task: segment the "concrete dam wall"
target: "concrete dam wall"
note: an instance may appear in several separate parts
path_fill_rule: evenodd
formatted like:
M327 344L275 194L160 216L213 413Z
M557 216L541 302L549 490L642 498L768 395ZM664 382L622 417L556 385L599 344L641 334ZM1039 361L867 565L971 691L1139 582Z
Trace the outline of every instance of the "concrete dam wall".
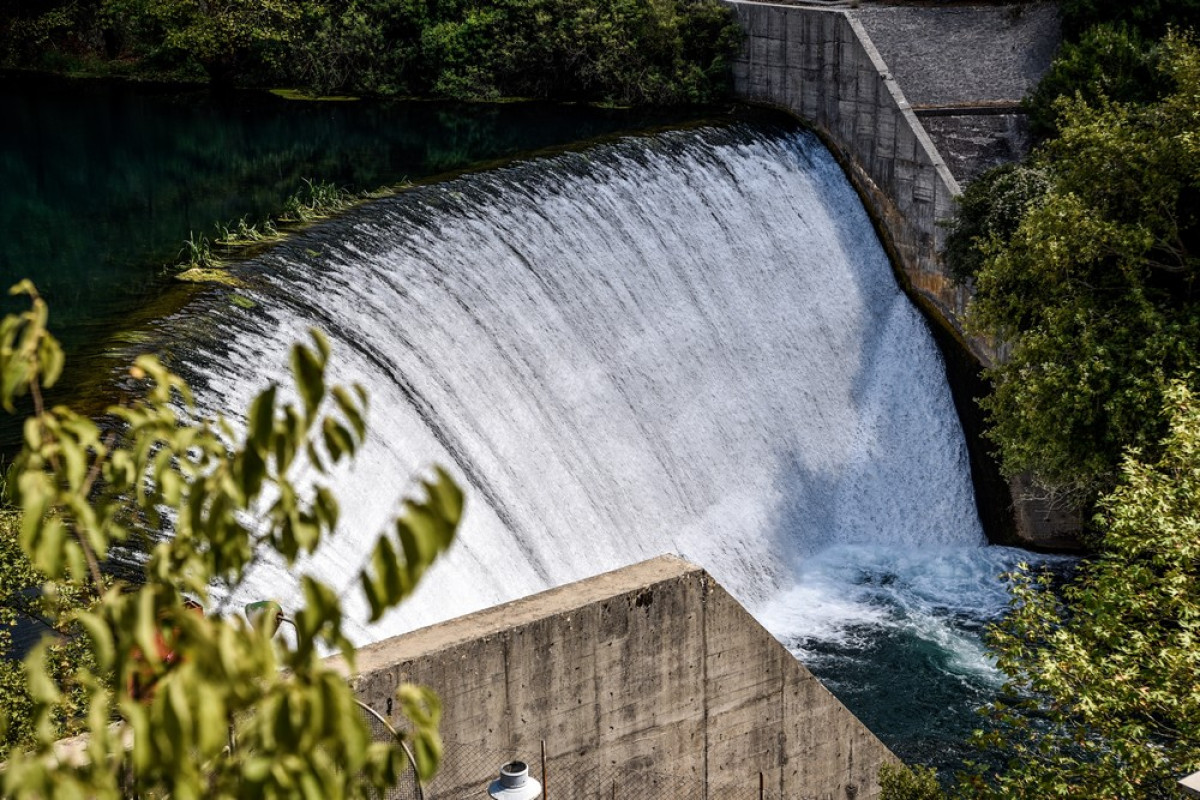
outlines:
M961 320L970 292L949 277L939 259L945 232L938 222L950 217L961 180L970 180L987 167L1021 157L1030 143L1018 102L1048 68L1060 37L1055 6L952 8L873 7L851 10L779 5L733 0L731 4L748 37L733 71L736 94L746 99L781 107L812 123L841 160L878 222L897 263L914 294L959 335L982 364L992 363L997 355L992 343L963 335Z
M748 35L744 52L733 68L735 90L740 97L782 107L811 122L841 159L878 221L911 288L957 331L969 297L967 289L950 279L939 260L945 234L936 222L950 216L960 186L923 128L860 21L845 11L734 1L735 13ZM983 342L969 342L973 353L985 362L992 356Z
M735 91L742 98L783 108L813 125L837 155L873 215L900 275L914 297L985 367L1003 358L1004 344L965 333L963 321L971 290L953 280L941 261L945 227L961 185L989 167L1025 156L1031 143L1020 101L1050 67L1062 34L1056 5L922 7L873 5L851 10L730 1L748 37L733 70ZM1053 550L1075 550L1079 519L1054 510L1031 494L1026 477L1007 482L983 447L973 447L972 460L981 513L995 540ZM952 366L964 427L977 439L984 426L972 399L979 390L971 365Z
M363 701L398 720L391 701L403 681L428 685L441 694L446 757L426 796L441 798L478 798L506 758L519 758L531 764L531 775L540 776L540 744L545 741L550 798L760 796L793 800L867 800L878 796L878 766L895 758L827 689L703 570L676 557L665 556L377 643L359 651L356 688Z

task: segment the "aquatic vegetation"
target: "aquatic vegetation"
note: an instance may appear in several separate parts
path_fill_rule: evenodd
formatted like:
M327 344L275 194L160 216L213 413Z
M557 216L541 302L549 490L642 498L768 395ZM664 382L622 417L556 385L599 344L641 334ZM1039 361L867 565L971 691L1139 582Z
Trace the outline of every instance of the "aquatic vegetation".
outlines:
M219 260L212 251L212 243L208 237L202 233L189 232L188 238L184 242L179 254L181 266L188 268L210 268L219 264Z
M345 210L355 204L359 197L353 193L330 182L304 179L305 188L291 195L285 202L283 212L279 218L283 222L305 222L328 217Z
M386 196L396 190L385 188L369 193L357 194L327 181L303 179L304 188L290 195L276 218L251 223L244 215L235 221L214 224L214 238L202 233L190 232L179 253L179 260L175 266L177 280L188 282L215 282L233 286L243 285L224 269L231 260L247 254L247 249L281 240L287 234L279 227L306 223L329 218L366 200Z
M266 220L256 223L247 222L247 217L243 216L234 223L218 223L217 230L216 244L223 247L233 247L253 244L280 238L279 232L273 220Z
M223 268L201 267L193 267L180 272L175 276L176 280L188 283L215 283L232 287L243 287L244 283Z

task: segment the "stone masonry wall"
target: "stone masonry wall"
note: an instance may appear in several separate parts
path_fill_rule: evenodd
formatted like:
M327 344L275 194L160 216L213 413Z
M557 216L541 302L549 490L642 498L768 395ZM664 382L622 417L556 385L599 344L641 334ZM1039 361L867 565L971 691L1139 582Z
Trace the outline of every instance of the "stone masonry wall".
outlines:
M743 98L783 107L814 125L841 159L878 221L900 267L915 293L932 307L958 333L982 362L989 363L994 355L987 343L962 336L960 319L970 295L947 275L938 256L945 234L938 221L949 217L959 187L862 25L849 11L734 1L732 7L747 34L746 46L733 68L735 92Z
M1032 143L1027 117L1019 104L1049 68L1061 39L1060 15L1055 3L998 6L966 5L911 6L864 5L852 13L860 21L956 179L966 184L987 169L1025 157Z
M610 797L609 776L620 774L615 797L757 797L761 778L764 797L794 800L869 800L878 796L877 774L880 763L895 760L891 753L784 648L700 568L668 555L378 643L359 651L355 685L360 697L374 708L391 712L397 686L405 680L429 685L441 695L444 711L441 728L449 754L428 795L443 799L480 796L502 762L456 759L453 754L471 750L504 753L537 765L542 740L546 741L550 799ZM686 794L672 793L668 785L692 787Z
M1051 64L1061 37L1058 8L1052 3L1027 5L993 6L970 5L928 6L864 5L853 12L914 108L1016 104L1034 87Z

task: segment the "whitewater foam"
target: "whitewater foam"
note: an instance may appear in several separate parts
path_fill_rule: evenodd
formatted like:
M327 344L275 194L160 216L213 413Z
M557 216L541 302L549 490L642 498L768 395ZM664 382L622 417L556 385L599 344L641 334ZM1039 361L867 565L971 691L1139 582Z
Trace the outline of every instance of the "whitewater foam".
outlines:
M914 601L975 577L952 559L921 576L903 559L927 560L934 549L980 551L984 538L976 515L963 440L935 345L919 316L900 291L860 201L827 151L807 132L741 125L641 137L423 187L352 213L239 268L255 309L191 311L171 329L193 331L183 357L207 412L245 408L254 392L283 375L287 346L313 324L326 330L333 344L333 378L364 383L371 396L370 436L355 466L335 476L344 511L338 535L305 569L355 595L352 577L411 476L430 463L444 464L466 489L470 504L458 543L406 606L354 637L375 639L670 551L700 563L779 635L830 636L883 621L893 612L846 593L849 558L911 576ZM279 563L265 563L235 600L268 595L293 603L295 580Z

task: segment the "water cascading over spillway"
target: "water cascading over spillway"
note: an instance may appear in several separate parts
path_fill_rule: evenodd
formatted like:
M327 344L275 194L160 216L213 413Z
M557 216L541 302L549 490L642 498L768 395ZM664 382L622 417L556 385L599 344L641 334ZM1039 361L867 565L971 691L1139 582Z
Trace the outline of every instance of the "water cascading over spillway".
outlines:
M352 578L412 476L432 462L446 466L466 490L469 509L457 543L408 604L356 638L375 639L672 551L703 565L744 604L770 620L809 569L831 553L886 545L913 552L982 544L962 439L936 347L919 316L898 288L862 205L831 156L810 133L741 124L630 139L452 180L371 204L241 267L255 309L212 308L207 320L173 321L187 372L199 377L201 402L210 411L241 410L269 380L284 379L287 347L315 325L331 337L333 379L362 382L370 394L370 440L335 486L344 511L338 534L303 568L357 595ZM245 596L277 596L287 606L296 581L278 564L260 566Z

